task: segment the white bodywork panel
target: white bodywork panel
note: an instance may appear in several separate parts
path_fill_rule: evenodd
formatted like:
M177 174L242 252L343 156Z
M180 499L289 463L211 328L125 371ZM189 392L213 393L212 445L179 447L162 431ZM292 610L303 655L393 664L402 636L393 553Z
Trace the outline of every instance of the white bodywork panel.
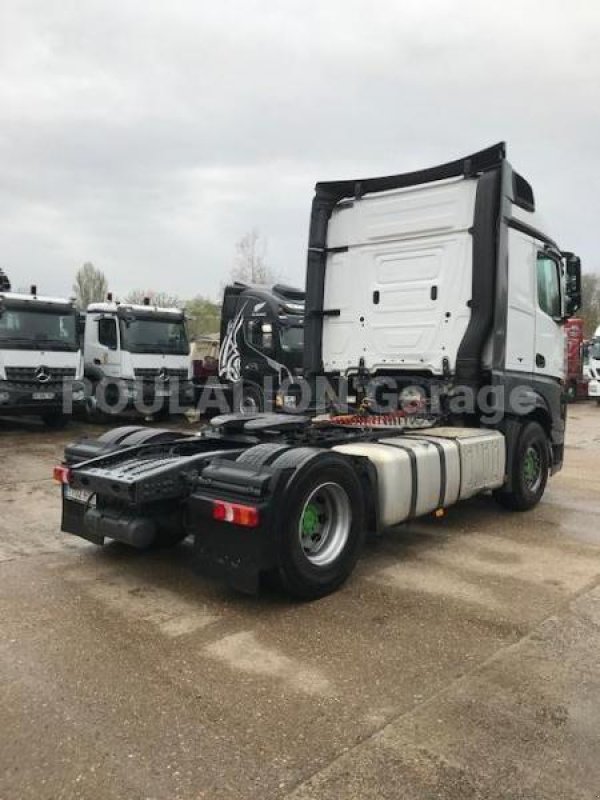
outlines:
M340 445L333 448L337 453L366 458L375 466L378 482L379 519L383 527L399 524L412 516L423 515L484 491L502 486L505 478L505 441L501 432L478 429L454 428L435 428L425 433L387 437L376 443L360 442Z
M517 230L508 229L509 258L508 302L506 348L506 370L533 373L534 359L535 323L537 302L536 281L536 248L531 237Z
M472 227L477 180L461 178L373 195L351 202L342 202L334 209L328 228L327 249L348 247L347 251L330 253L327 260L323 306L325 310L339 310L339 316L325 316L323 324L323 360L325 372L356 370L362 357L368 370L426 370L442 375L444 358L448 359L450 371L454 371L457 352L470 319L469 301L472 293L472 241L468 230Z

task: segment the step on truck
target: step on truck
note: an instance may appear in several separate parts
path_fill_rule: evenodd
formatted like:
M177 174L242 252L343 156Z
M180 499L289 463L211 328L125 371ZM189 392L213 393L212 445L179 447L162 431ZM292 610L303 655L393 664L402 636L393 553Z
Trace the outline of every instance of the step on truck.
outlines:
M35 286L31 287L30 293L12 292L8 277L0 269L0 416L38 416L50 427L61 427L68 419L75 405L83 403L83 368L79 337L77 312L73 300L39 295Z
M274 408L281 387L291 383L302 375L304 319L304 291L281 284L271 286L247 284L236 282L225 287L221 313L220 344L216 375L210 376L201 373L194 382L200 411L211 412L214 408L251 413Z
M100 545L111 539L142 548L193 537L194 562L201 572L221 577L242 591L256 591L262 575L277 580L293 597L317 598L333 591L351 575L366 536L430 512L438 514L459 501L487 491L504 507L524 512L540 502L548 478L563 462L566 405L563 322L580 307L580 262L573 254L565 255L546 231L536 211L532 186L511 167L500 144L462 159L413 173L358 180L318 183L312 205L306 278L304 381L339 383L350 376L365 393L351 413L223 415L198 435L131 428L114 429L98 439L71 444L55 473L63 492L62 529ZM408 391L409 403L379 408L376 387L383 382L388 396Z
M84 364L87 389L86 403L90 418L103 418L109 415L135 410L144 416L166 417L170 414L193 404L193 388L191 380L191 360L184 313L181 309L154 306L146 298L142 304L119 303L109 294L106 301L90 304L82 320L84 348Z

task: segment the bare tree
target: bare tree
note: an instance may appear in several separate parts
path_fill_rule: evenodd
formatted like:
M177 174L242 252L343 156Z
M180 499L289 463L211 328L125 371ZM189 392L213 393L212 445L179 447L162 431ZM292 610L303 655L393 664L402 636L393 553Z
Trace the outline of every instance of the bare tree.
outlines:
M268 266L266 258L267 242L255 227L236 242L236 253L231 275L232 279L246 283L257 284L271 284L276 280L276 276L272 269Z
M133 304L143 304L146 298L149 300L150 305L168 308L182 308L185 304L178 296L165 292L151 290L133 289L125 296L125 302Z
M105 299L108 287L108 283L105 275L90 262L86 262L77 272L73 288L79 308L85 310L90 303L99 302Z

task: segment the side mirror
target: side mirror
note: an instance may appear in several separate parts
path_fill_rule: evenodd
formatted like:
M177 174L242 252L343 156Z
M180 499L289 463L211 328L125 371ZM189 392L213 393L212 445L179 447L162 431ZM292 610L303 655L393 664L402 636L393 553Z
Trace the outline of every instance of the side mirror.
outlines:
M565 288L566 292L565 303L565 312L568 317L572 316L580 310L582 306L581 273L581 259L573 253L569 252L563 252L562 254L565 260Z

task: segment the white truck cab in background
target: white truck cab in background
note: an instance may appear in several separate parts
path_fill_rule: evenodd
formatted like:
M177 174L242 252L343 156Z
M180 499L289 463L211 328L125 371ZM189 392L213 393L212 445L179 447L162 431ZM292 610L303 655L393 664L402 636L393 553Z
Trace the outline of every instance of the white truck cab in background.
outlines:
M588 389L588 395L591 399L595 399L598 404L600 404L600 325L596 330L593 339L590 344L588 354L589 352L588 362L586 366L587 374L589 378Z
M144 414L166 416L169 412L193 402L190 349L183 312L179 309L153 306L146 302L142 305L113 302L109 295L108 301L89 305L85 315L84 346L85 376L88 382L88 406L94 411L114 413L134 408Z
M30 294L13 293L5 275L0 272L0 415L31 415L41 417L48 426L57 427L63 424L71 413L73 403L83 402L83 386L79 383L83 377L83 364L77 322L77 312L73 300L38 295L36 287L32 286Z

